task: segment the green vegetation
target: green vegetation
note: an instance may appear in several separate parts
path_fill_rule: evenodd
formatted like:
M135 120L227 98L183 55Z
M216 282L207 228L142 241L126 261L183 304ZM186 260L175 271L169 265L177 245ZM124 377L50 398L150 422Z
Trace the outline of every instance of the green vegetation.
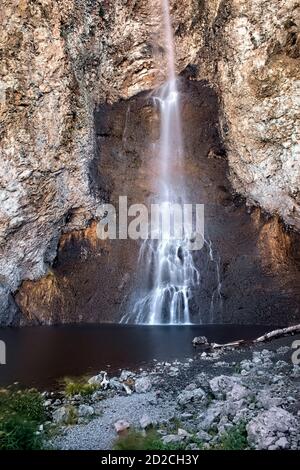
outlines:
M64 392L66 396L71 397L75 395L89 396L97 390L100 388L95 384L91 384L87 383L85 376L84 378L76 379L65 378L64 381Z
M248 447L247 440L247 434L246 427L245 423L242 422L232 428L227 432L222 434L220 442L217 446L211 448L213 449L220 450L243 450Z
M34 450L42 448L42 438L38 431L38 426L44 422L46 418L42 397L39 392L33 389L29 390L19 390L12 388L0 390L0 450Z
M245 450L248 446L246 428L244 423L240 423L233 427L227 432L222 434L219 442L210 446L205 447L202 441L195 436L193 436L185 442L181 443L163 444L161 437L157 431L158 430L152 429L145 433L140 432L136 430L131 430L118 437L114 444L113 449L122 451L129 450L184 450L188 443L196 444L199 450L203 450L207 448L211 450Z
M119 436L115 442L113 448L115 450L123 450L121 451L130 450L181 450L185 448L185 445L179 443L177 444L163 444L161 437L156 430L152 429L144 434L135 430L131 430L122 436Z

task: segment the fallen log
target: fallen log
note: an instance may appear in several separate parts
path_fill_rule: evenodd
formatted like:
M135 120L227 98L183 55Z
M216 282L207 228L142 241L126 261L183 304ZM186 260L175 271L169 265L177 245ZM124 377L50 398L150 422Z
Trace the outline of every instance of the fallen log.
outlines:
M288 327L271 331L253 340L243 340L243 339L228 343L222 344L212 343L211 346L212 349L232 348L236 348L245 345L251 345L266 342L272 339L277 339L281 337L286 336L291 334L300 333L300 324Z
M281 329L274 330L268 333L267 333L260 337L254 340L255 343L258 343L270 340L276 338L296 333L300 333L300 324L292 326Z

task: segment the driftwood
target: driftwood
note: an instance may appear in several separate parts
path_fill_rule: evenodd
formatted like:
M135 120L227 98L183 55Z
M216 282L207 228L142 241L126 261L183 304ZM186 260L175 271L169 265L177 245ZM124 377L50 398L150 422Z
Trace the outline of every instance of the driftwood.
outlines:
M300 324L293 326L275 330L265 334L262 336L253 340L240 340L228 343L222 344L212 343L211 345L212 349L220 349L228 347L229 348L236 348L244 345L248 345L260 343L264 342L291 334L300 333Z

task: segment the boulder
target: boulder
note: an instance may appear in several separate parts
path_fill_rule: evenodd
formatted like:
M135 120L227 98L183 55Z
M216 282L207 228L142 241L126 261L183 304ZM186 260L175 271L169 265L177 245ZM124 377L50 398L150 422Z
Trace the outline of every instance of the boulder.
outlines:
M276 445L280 437L277 433L290 433L297 425L297 421L293 415L285 410L277 407L273 407L268 410L262 412L250 421L247 426L248 440L249 445L253 446L257 449L267 449L271 446ZM280 444L285 443L285 441L280 441Z
M126 381L131 378L134 378L135 377L135 373L131 371L127 370L122 370L120 377L121 382L122 381Z
M101 381L102 383L103 378L102 374L98 374L98 375L93 376L88 380L88 384L92 385L96 385L101 386Z
M231 390L226 393L226 399L228 400L239 401L243 399L248 398L250 394L250 391L245 387L244 386L237 383L234 383L232 388L231 389Z
M114 427L117 433L121 433L130 428L130 424L125 420L123 420L121 419L114 423Z
M217 403L212 405L207 409L207 410L199 415L199 422L198 426L199 430L204 430L206 431L210 429L220 418L222 414L223 410L222 404L221 403Z
M151 388L152 385L150 379L147 377L141 377L135 380L135 389L136 393L144 393L148 392Z
M69 424L71 420L73 420L76 414L75 409L72 407L68 407L62 406L54 411L52 415L53 421L58 424Z
M172 434L164 436L163 435L162 440L163 444L175 444L183 442L186 438L185 436L175 435L176 434Z
M184 406L190 403L200 402L204 402L206 399L206 394L203 389L199 388L195 388L197 389L189 390L183 390L178 396L177 400L179 405Z
M85 404L81 404L78 409L78 415L81 417L92 417L90 416L94 415L94 408L91 406Z
M204 336L197 336L199 337L194 337L193 341L192 339L192 343L194 346L203 345L208 345L208 341L206 337Z
M233 387L240 382L240 379L237 377L223 375L215 377L209 381L210 387L211 390L216 397L221 399L225 397L228 393L232 391Z

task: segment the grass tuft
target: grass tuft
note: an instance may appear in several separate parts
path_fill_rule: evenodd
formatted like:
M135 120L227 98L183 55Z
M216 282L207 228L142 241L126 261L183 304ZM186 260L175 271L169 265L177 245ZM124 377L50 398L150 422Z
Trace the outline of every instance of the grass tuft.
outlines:
M175 444L163 444L161 437L156 430L153 429L145 433L140 432L136 430L130 430L126 433L118 437L114 444L113 449L125 451L126 450L180 450L184 449L184 445L179 443Z
M33 389L29 390L18 390L11 388L0 390L0 450L32 450L41 449L43 445L42 437L38 432L38 425L43 423L46 419L46 414L43 405L43 399L39 392Z

